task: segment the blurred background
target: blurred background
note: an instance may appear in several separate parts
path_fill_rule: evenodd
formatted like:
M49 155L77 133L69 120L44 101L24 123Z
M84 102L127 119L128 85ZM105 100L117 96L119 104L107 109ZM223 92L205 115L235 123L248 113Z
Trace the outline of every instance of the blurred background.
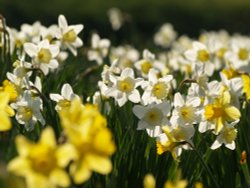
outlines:
M47 26L57 23L57 18L59 14L64 14L70 24L74 24L81 23L85 25L84 32L84 37L88 37L90 31L96 30L100 33L102 37L109 37L111 32L113 32L106 12L112 7L116 7L128 14L127 17L127 22L120 30L116 31L116 38L122 38L129 41L139 39L143 41L146 37L151 37L164 22L171 22L179 35L186 34L192 37L197 37L202 31L207 30L205 31L224 29L231 33L238 32L242 34L249 34L250 28L250 0L161 0L128 0L124 1L120 0L44 0L40 1L24 0L0 0L0 13L6 18L8 26L19 29L22 23L27 23L31 24L39 19L43 25Z

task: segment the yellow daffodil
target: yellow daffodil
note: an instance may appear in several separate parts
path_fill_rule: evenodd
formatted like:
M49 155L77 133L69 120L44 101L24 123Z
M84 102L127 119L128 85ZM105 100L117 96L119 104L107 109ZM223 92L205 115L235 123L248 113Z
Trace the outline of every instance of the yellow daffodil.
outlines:
M0 91L5 91L3 92L9 93L10 97L10 99L8 99L12 102L15 102L18 96L18 93L15 85L11 82L7 80L4 80L2 84L4 85L1 87L0 86Z
M229 92L228 91L224 91L221 96L217 98L215 98L214 102L209 104L205 106L205 110L204 115L206 120L213 123L215 126L215 132L216 134L220 132L224 126L226 122L232 122L238 120L241 116L241 114L239 110L235 107L230 104L231 97Z
M70 166L70 173L73 177L74 183L82 183L89 179L93 171L103 174L109 173L112 169L112 164L109 156L113 154L115 150L115 146L112 140L112 135L106 126L107 124L106 119L98 112L98 108L93 105L89 105L83 106L79 99L75 98L72 102L70 107L62 109L59 113L62 125L65 129L66 136L68 137L69 143L72 150L76 155L72 156L72 162Z
M19 156L10 161L8 165L8 170L14 174L25 178L26 183L28 188L49 188L64 187L68 187L70 183L70 180L67 174L62 168L61 164L63 159L58 157L57 147L55 137L52 128L47 128L42 132L40 140L36 143L31 142L23 136L16 136L16 143L17 149Z
M151 174L146 174L143 181L144 188L155 188L156 184L156 182L154 176Z
M11 122L9 117L14 116L14 111L8 104L10 97L11 96L7 93L5 92L1 92L0 90L0 115L1 119L0 124L0 131L6 131L10 129L11 129Z
M250 100L250 76L248 75L242 75L243 85L243 93L247 94L246 95L246 99L249 100Z

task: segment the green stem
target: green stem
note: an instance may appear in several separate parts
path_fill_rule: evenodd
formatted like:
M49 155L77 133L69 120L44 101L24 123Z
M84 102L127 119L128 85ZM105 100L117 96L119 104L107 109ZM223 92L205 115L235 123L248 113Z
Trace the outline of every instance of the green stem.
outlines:
M198 151L194 146L191 146L196 153L203 166L204 167L211 178L216 188L220 188L219 184L218 183L213 175L211 171L203 159L201 155Z

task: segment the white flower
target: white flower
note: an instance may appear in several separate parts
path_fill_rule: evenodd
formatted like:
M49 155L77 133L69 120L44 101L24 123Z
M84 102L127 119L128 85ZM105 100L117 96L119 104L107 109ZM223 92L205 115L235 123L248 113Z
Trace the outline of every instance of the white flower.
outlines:
M55 108L58 111L62 109L63 108L69 107L71 105L71 101L75 98L79 98L79 96L74 93L71 86L69 86L71 85L67 83L63 85L61 91L61 95L52 93L50 95L50 99L56 102L57 102L57 104Z
M42 28L44 28L39 21L36 22L31 25L27 24L22 24L21 27L21 31L19 32L24 33L25 37L26 37L25 41L27 42L38 43L40 40L41 32Z
M173 26L169 23L166 23L162 25L159 31L155 34L154 39L154 43L157 45L159 45L163 47L169 47L171 44L175 39L177 35L174 29L173 30Z
M47 39L46 39L36 44L38 45L31 43L25 43L24 45L24 49L27 54L33 59L33 63L32 61L34 67L37 68L41 69L44 74L47 75L49 71L49 68L54 69L56 69L58 66L58 61L55 59L59 52L59 46L57 45L51 45Z
M250 68L250 63L249 65L250 59L250 44L249 46L250 39L246 37L234 37L236 38L232 38L231 50L227 51L225 55L226 60L228 60L233 68L239 70L250 73L249 72Z
M171 90L171 86L170 82L173 78L173 76L171 75L167 75L163 77L158 79L157 76L157 72L153 69L152 68L149 72L148 77L148 81L144 81L142 87L144 91L141 102L144 105L150 104L154 102L156 103L160 103L166 99L168 97Z
M15 103L12 103L11 106L17 111L16 116L18 123L26 125L25 126L26 130L28 130L29 131L34 129L35 123L37 123L39 121L43 126L45 125L45 121L41 113L42 107L42 100L38 97L33 98L31 92L27 91L24 91L24 93L21 99Z
M234 122L225 126L221 131L212 145L211 148L212 149L214 150L218 148L223 144L228 148L232 150L234 150L236 146L235 145L235 140L237 136L237 129L233 127L239 122L237 121L235 122Z
M101 39L99 35L96 33L95 32L92 36L91 41L91 49L89 50L88 51L87 55L89 60L91 61L95 61L99 64L98 65L104 64L103 63L104 58L108 55L108 51L110 46L110 41L107 39Z
M211 63L211 55L206 46L203 44L199 42L195 41L192 45L192 49L187 50L184 54L185 54L185 57L193 63L197 63L203 66L204 72L209 76L211 76L213 74L215 67L213 63Z
M201 102L199 97L190 97L186 99L186 102L183 97L180 93L176 93L174 96L174 108L171 119L172 124L184 125L188 124L189 125L196 123L198 123L200 120L199 108L197 107L200 105L200 101Z
M137 105L133 107L133 112L140 120L138 123L137 131L138 130L142 130L146 129L147 132L149 136L154 137L158 136L161 132L162 134L161 127L162 125L166 125L170 123L169 122L167 116L169 114L171 107L169 103L163 102L165 103L157 104L151 104L147 106Z
M242 96L242 89L243 85L242 80L240 77L230 78L232 79L227 79L227 77L221 72L220 71L220 75L222 82L222 88L229 91L231 96L231 103L239 108L240 106L240 99L239 101L241 94Z
M83 44L82 40L78 37L78 35L81 31L83 29L83 25L82 24L72 25L68 25L67 21L64 15L59 15L58 19L59 31L56 35L58 39L60 39L62 43L63 46L67 48L76 56L77 54L77 48L81 47Z
M160 70L165 68L163 64L157 61L155 57L155 54L151 53L148 49L144 49L143 52L143 58L135 63L135 65L134 65L137 70L141 72L139 73L145 78L147 78L149 72L151 68L156 69L159 73L160 71Z
M157 153L160 154L161 154L166 151L172 152L171 153L174 159L176 159L181 155L182 151L182 149L192 149L188 143L192 144L191 138L192 138L195 132L195 130L193 126L177 126L179 125L172 126L168 126L168 125L162 127L163 133L157 136L157 145L156 143L157 149Z
M123 24L124 22L124 18L123 14L120 9L116 8L112 8L108 10L108 14L109 20L111 24L113 30L119 30Z
M128 45L124 46L112 47L111 50L109 57L110 57L111 61L115 61L113 60L118 59L118 67L122 69L128 67L132 68L134 66L134 62L136 62L139 58L140 54L139 54L138 50L137 50L131 46Z
M134 73L133 69L129 68L125 68L121 73L121 76L119 77L115 77L117 76L110 75L110 79L113 84L113 86L106 91L105 94L105 95L113 97L117 101L119 106L121 107L122 106L129 100L134 103L136 103L140 102L140 94L138 90L135 88L138 87L140 85L143 80L142 78L134 78Z

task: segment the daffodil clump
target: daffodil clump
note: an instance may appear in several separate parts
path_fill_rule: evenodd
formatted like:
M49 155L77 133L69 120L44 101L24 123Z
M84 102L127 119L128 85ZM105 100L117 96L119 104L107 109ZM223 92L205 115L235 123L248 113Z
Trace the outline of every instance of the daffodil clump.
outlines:
M232 186L239 187L248 185L240 182L243 178L239 177L244 173L244 177L248 177L246 169L241 170L236 160L241 150L248 148L250 85L250 36L231 35L225 31L213 32L203 32L198 39L192 39L185 35L179 36L170 23L164 23L152 38L157 48L144 46L142 51L135 48L133 44L113 46L113 41L107 38L101 38L102 33L93 32L85 48L80 37L84 24L70 25L64 15L59 15L57 24L47 27L38 22L31 24L23 24L19 30L6 26L4 19L0 17L0 128L0 160L0 164L4 163L3 171L0 167L0 174L21 179L27 188L86 187L135 187L145 174L150 171L165 180L160 182L166 188L194 186L196 181L203 181L206 187L226 187L221 177L234 176ZM108 14L113 29L118 31L127 20L125 13L117 9L111 9ZM186 180L166 181L163 177L170 176L176 165L183 170ZM157 187L153 176L145 176L144 187L152 188ZM196 184L195 188L202 187L202 184ZM233 170L227 173L229 165ZM78 57L77 61L71 60Z

